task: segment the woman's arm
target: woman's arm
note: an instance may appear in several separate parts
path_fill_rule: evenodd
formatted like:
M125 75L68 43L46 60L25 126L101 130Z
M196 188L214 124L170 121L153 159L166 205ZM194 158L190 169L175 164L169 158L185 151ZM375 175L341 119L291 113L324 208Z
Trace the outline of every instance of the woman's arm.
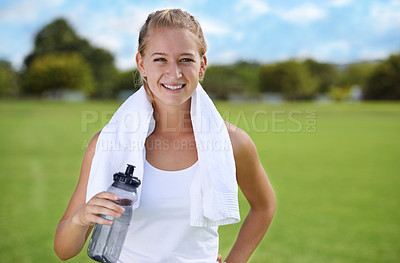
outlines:
M54 243L54 249L58 257L63 260L69 259L80 253L92 229L93 225L97 223L102 224L112 224L112 221L106 220L98 216L100 214L110 215L118 218L123 211L123 208L109 200L118 200L118 196L114 194L106 192L103 192L96 195L86 204L86 190L88 182L92 160L94 155L97 141L100 132L98 132L92 139L88 146L84 156L79 179L77 186L71 198L66 210L57 227Z
M239 186L250 205L250 210L242 226L234 245L225 261L228 263L242 263L248 260L264 236L272 220L275 211L276 203L274 192L265 172L260 162L255 145L249 136L242 130L230 124L226 123L231 140L233 148L236 165L237 181Z

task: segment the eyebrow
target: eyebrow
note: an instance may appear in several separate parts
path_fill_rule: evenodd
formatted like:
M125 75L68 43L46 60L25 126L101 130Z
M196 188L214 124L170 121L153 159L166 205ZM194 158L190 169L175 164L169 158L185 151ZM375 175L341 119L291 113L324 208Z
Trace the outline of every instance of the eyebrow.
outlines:
M166 56L166 53L156 52L154 52L151 56L161 55L162 56Z
M159 56L157 55L162 56L167 56L167 54L162 52L155 52L150 56ZM195 56L195 54L186 52L185 53L181 53L180 56Z

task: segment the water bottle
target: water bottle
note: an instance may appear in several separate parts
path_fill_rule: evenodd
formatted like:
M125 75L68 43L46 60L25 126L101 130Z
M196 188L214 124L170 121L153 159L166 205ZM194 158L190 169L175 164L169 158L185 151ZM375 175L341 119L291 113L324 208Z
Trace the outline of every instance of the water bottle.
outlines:
M126 236L132 214L132 205L137 199L137 188L141 183L137 177L133 177L133 176L135 166L129 165L124 173L117 173L113 175L114 183L106 191L119 195L119 200L115 202L122 206L125 210L125 211L120 218L116 218L105 215L99 215L108 220L113 220L113 225L108 225L96 224L93 231L88 248L88 256L94 260L99 262L110 263L114 263L118 261Z

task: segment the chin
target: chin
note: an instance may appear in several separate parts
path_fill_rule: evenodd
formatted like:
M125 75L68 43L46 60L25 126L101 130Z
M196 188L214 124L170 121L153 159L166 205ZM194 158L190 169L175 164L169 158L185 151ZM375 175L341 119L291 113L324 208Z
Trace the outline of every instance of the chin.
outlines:
M159 103L170 106L179 106L183 105L188 102L189 102L192 94L188 95L183 92L180 94L166 94L163 92L159 93L153 93L155 99L155 103Z
M189 98L160 98L158 97L155 102L170 106L180 106L186 103L190 100L190 96Z
M167 105L172 106L179 106L183 105L189 101L189 99L185 99L187 100L181 100L178 101L176 100L163 102Z

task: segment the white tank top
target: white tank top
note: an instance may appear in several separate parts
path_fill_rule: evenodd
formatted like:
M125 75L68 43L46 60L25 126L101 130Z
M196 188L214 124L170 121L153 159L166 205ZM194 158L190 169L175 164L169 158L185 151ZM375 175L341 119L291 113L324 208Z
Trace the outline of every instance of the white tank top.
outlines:
M190 188L193 178L198 171L198 162L188 168L177 171L166 171L155 168L145 160L140 206L134 210L130 227L128 231L126 240L120 258L118 262L125 263L197 263L215 263L217 258L219 242L218 227L193 227L189 225L190 211Z

